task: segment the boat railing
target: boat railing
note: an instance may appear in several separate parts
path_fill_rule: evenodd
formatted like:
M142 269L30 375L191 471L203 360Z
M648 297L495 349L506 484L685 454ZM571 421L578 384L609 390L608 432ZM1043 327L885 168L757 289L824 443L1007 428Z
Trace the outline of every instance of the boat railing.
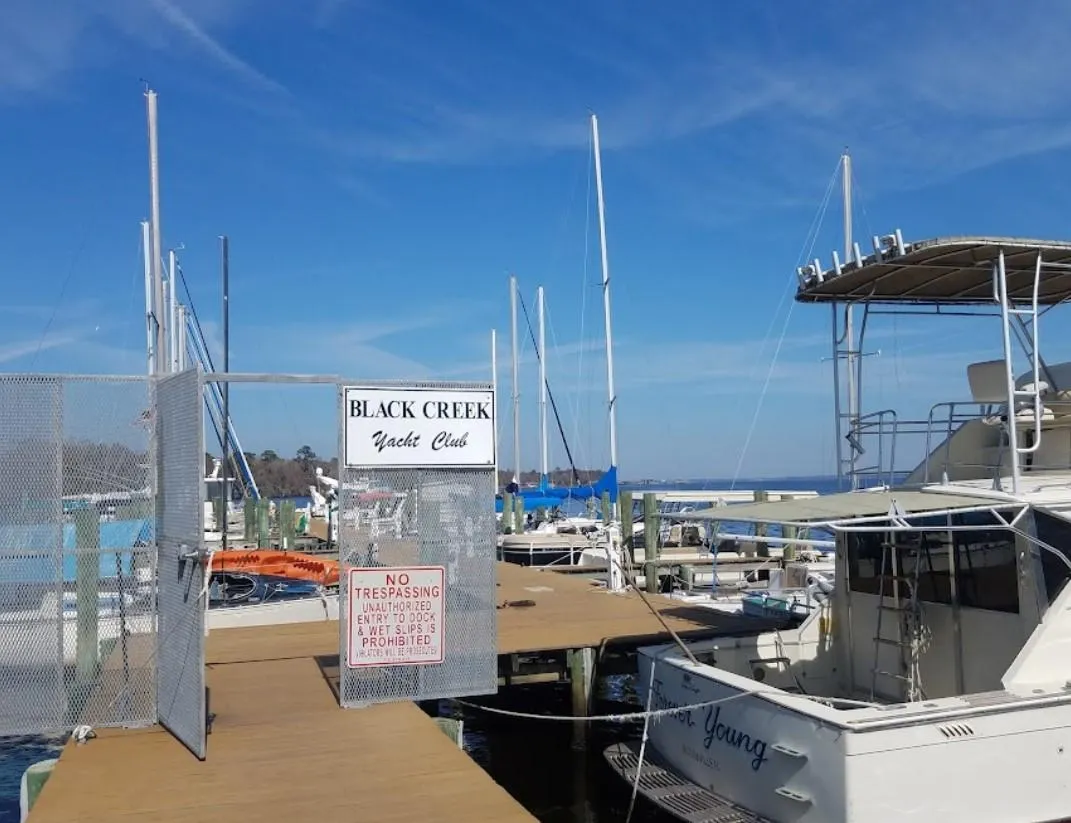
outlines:
M858 417L848 436L850 447L855 450L857 458L867 454L872 455L872 463L854 467L853 473L862 487L877 486L892 486L903 471L896 463L898 454L902 457L906 449L904 439L921 439L925 445L922 458L926 459L925 483L937 479L931 476L936 448L944 450L944 471L950 466L950 442L953 433L965 423L990 417L994 411L992 405L969 401L940 402L932 406L926 418L901 419L894 409L884 409ZM998 455L995 463L988 462L972 468L999 469L1001 456Z
M921 480L925 483L938 482L947 478L953 469L968 470L982 478L997 479L1009 457L1007 431L1007 411L1004 405L965 400L940 402L933 405L925 419L900 419L893 409L885 409L858 417L848 436L857 458L868 453L873 456L867 465L858 465L852 470L861 487L895 485L896 475L905 473L896 466L897 456L905 454L904 438L922 438L923 451L919 458L925 461ZM1034 420L1036 432L1019 451L1026 468L1054 470L1071 469L1071 465L1038 465L1035 456L1043 424L1060 426L1061 417L1071 422L1071 400L1045 397L1036 407L1028 402L1017 403L1016 414L1020 420ZM973 460L953 454L953 435L964 425L974 421L985 421L1001 432L995 446L976 451L977 459Z

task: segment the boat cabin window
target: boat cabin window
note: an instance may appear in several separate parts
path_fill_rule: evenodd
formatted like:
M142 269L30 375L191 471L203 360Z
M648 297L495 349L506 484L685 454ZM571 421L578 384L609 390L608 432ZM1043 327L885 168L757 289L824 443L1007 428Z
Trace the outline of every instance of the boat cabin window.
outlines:
M1071 561L1071 521L1042 511L1034 510L1036 535L1038 540L1059 551ZM1071 577L1071 572L1065 562L1044 547L1041 551L1042 570L1049 604L1053 602Z
M919 601L951 606L956 598L961 606L1007 612L1018 612L1018 580L1014 534L1001 526L990 512L952 514L951 525L974 527L969 531L951 531L939 527L949 525L949 516L913 520L919 526L933 525L934 529L920 532L852 533L847 534L849 587L852 591L877 595L881 590L882 576L885 575L884 593L891 597L893 590L891 578L894 574L909 581L917 580ZM895 546L895 568L890 552L883 554L885 545Z

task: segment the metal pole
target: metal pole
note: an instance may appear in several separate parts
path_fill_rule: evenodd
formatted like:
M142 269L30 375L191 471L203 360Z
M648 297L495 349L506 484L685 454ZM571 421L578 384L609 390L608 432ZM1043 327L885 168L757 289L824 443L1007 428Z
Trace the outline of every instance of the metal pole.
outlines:
M1013 359L1013 351L1010 336L1010 316L1004 252L999 253L994 269L1002 321L1002 332L1007 392L1007 427L1012 473L1012 494L1017 495L1019 491L1020 471L1020 457L1018 447L1016 408L1017 404Z
M229 506L230 446L229 381L225 381L222 387L224 428L222 470L222 484L224 500L223 511L223 522L221 526L221 547L225 552L228 548L227 519ZM229 241L227 236L221 236L222 307L223 360L222 367L224 374L229 373Z
M186 307L182 304L178 304L176 308L176 316L177 336L178 340L177 347L177 367L178 371L184 371L187 366L187 334Z
M542 485L547 480L549 468L549 461L547 427L547 388L546 365L545 316L544 288L540 285L537 290L538 321L539 327L539 374L540 384L539 407L540 442L541 451L540 466L540 481Z
M512 345L512 371L513 391L512 395L514 462L514 470L513 481L519 485L521 472L520 427L520 411L519 364L517 306L517 280L515 275L510 275L510 284L511 325Z
M848 303L845 310L845 333L844 338L846 361L848 404L848 430L853 436L853 442L857 441L858 434L856 430L859 416L859 403L857 379L855 368L856 354L854 350L853 317L852 305ZM852 183L851 157L846 148L843 155L842 178L844 239L846 260L851 260L853 252ZM849 457L850 489L855 490L859 487L856 472L857 451L854 445L849 444Z
M157 373L167 371L164 367L166 346L166 318L164 308L160 214L159 173L157 126L157 96L155 91L147 88L145 94L146 98L149 146L150 188L151 257L154 287L156 323L155 364Z
M600 238L606 350L610 453L610 461L613 468L618 465L616 422L616 396L614 380L610 293L609 288L610 279L608 261L603 185L598 123L596 114L591 114L591 121L595 168Z
M147 341L147 350L146 348L148 374L152 375L155 371L156 319L155 293L151 261L152 257L150 226L149 221L141 221L145 291L146 329Z
M179 371L177 312L178 301L176 276L177 264L177 256L175 250L169 250L168 259L167 319L168 335L168 370L172 372Z

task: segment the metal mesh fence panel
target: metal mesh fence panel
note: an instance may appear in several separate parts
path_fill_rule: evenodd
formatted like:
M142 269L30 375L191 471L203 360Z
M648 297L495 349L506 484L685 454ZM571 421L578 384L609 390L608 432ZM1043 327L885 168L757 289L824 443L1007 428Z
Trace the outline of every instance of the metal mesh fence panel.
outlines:
M155 719L153 646L155 628L153 520L148 428L149 387L147 378L0 375L0 735L60 731L82 723L94 726L151 724Z
M203 505L204 439L200 372L196 369L160 378L156 386L156 421L158 477L158 590L159 632L157 642L158 673L157 708L159 721L200 758L205 757L204 600L206 570L200 552L203 542Z
M434 468L363 469L342 467L339 475L338 530L340 563L343 573L340 589L340 695L342 706L353 707L395 700L421 700L489 694L497 692L497 634L494 493L494 468ZM412 602L413 612L401 611L401 603L377 604L373 598L361 609L366 612L350 621L350 592L347 583L351 569L357 569L362 579L405 585L433 585L441 580L442 593L440 601ZM421 648L412 644L413 634L431 638L432 647L441 641L441 662L421 658ZM412 580L375 573L376 569L414 569ZM392 655L401 655L404 665L389 665ZM439 620L441 605L441 627L428 622ZM440 384L449 389L457 384Z

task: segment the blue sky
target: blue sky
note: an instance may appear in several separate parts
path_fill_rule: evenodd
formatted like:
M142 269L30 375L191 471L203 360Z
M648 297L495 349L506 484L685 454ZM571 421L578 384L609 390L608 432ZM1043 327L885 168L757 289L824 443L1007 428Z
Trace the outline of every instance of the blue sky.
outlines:
M232 369L403 378L489 379L490 329L499 329L500 378L508 395L508 272L516 272L531 310L539 283L548 289L550 377L578 463L600 466L608 461L598 253L587 114L600 116L613 293L621 471L628 478L799 474L832 468L827 311L789 301L801 252L843 146L851 146L858 189L854 224L861 239L900 226L909 240L954 233L1066 237L1070 56L1063 42L1071 14L1062 4L824 2L572 2L283 0L7 0L0 11L0 245L0 369L129 373L143 370L143 304L138 223L149 210L142 77L159 91L164 247L175 247L213 346L219 337L218 234L232 238ZM1000 355L996 325L989 321L874 321L865 407L928 405L966 396L965 363ZM335 451L334 410L331 392L286 388L236 388L235 421L247 449ZM535 467L537 377L530 344L522 353L523 464ZM833 204L814 244L823 261L840 242L840 212ZM1065 360L1066 334L1050 322L1046 339L1050 360ZM513 463L503 402L502 465ZM566 462L555 437L551 463Z

